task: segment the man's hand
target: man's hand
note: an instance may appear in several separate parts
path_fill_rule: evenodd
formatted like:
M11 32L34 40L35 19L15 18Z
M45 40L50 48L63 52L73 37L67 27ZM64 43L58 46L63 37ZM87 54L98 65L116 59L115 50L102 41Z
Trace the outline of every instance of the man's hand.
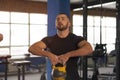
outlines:
M69 58L70 57L66 54L61 55L57 56L58 55L51 54L49 57L50 60L53 66L59 63L63 64L64 65L65 65Z
M59 62L60 63L64 65L65 65L69 58L65 53L64 55L62 55L58 56Z
M49 57L49 58L53 66L54 66L59 63L58 56L57 56L53 54L50 56Z

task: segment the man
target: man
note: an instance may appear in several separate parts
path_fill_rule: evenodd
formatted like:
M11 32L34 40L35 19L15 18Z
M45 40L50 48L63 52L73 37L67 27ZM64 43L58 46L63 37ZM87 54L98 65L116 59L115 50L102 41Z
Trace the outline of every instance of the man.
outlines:
M74 34L70 32L70 29L71 25L69 17L65 14L63 13L61 13L57 15L56 20L56 25L57 33L56 35L43 38L42 40L37 42L30 46L29 50L28 51L35 55L44 56L49 58L53 66L58 64L59 63L63 64L64 65L65 63L66 67L66 70L67 76L65 80L79 80L78 70L78 66L77 64L79 56L85 56L91 54L93 50L92 49L91 45L82 37L81 36L77 36Z

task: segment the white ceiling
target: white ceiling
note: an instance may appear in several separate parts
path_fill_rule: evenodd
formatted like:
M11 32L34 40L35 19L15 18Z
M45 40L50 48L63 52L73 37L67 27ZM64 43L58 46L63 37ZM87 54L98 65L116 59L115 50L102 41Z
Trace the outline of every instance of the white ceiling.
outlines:
M116 9L116 2L109 2L111 3L107 3L103 5L105 8Z
M102 5L103 8L116 9L116 3L114 2L109 2L111 3L106 3ZM70 0L70 3L79 3L83 1L84 0ZM27 0L30 1L36 1L43 2L47 2L49 0ZM90 2L95 0L88 0ZM100 5L96 6L99 7L100 7Z
M71 4L72 3L82 2L82 0L70 0ZM38 1L43 2L47 2L49 0L27 0L30 1Z
M71 4L72 3L82 2L84 0L70 0ZM43 2L47 2L49 0L28 0L31 1L38 1ZM93 0L89 0L89 2L91 1L95 1Z

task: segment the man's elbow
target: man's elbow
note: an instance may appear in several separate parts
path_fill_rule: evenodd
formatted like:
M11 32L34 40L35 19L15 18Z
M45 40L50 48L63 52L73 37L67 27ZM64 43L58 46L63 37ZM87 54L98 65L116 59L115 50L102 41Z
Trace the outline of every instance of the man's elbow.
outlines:
M90 46L88 50L89 52L87 53L92 54L93 52L93 48Z
M86 50L88 55L93 53L93 49L91 45L90 44L89 42L87 45L86 43Z
M28 52L31 52L30 48L29 47Z
M28 48L28 52L33 53L33 49L34 48L30 47Z

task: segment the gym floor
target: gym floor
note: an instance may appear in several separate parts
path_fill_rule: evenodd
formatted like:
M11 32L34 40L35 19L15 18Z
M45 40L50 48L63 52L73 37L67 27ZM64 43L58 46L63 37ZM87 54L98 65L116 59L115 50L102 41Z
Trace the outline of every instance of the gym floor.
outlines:
M43 72L35 71L35 70L32 71L31 72L28 72L25 74L25 80L40 80L41 77L41 74ZM99 72L100 74L113 74L113 67L101 67L99 68ZM17 76L17 73L15 73L13 74L13 73L10 73L8 74L8 80L18 80L18 76ZM112 79L112 76L107 77L107 76L100 76L98 80L115 80L115 79ZM88 69L88 78L91 78L93 74L93 70L92 69ZM4 80L4 76L3 77L0 77L0 80ZM79 71L80 75L82 75L82 71ZM21 79L22 79L22 76ZM115 76L114 76L115 77ZM104 78L104 79L103 78ZM110 79L111 78L111 79ZM91 79L90 80L91 80Z

